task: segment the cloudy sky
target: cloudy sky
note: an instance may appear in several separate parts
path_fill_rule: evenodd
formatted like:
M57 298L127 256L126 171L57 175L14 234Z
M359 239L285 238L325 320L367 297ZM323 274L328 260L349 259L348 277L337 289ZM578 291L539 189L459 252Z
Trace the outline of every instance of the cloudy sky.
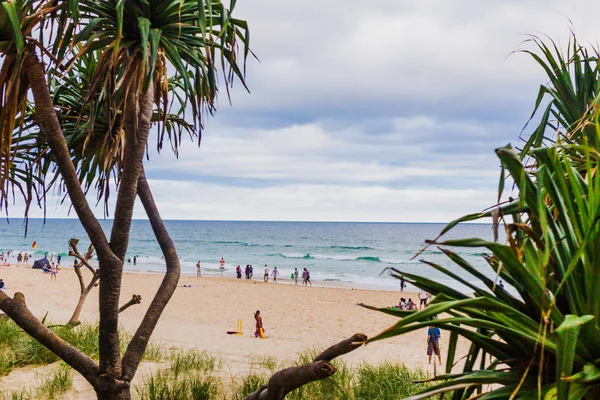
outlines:
M248 20L251 31L251 47L261 60L249 60L247 74L250 95L236 86L230 106L222 90L218 114L207 123L201 148L190 142L176 159L171 153L152 154L146 168L164 219L189 219L372 221L447 221L494 204L499 172L493 149L508 143L518 144L519 133L530 115L540 85L546 80L532 58L513 50L533 47L523 42L529 34L544 33L566 46L571 23L581 41L596 44L599 3L587 1L527 0L478 1L330 0L289 1L273 0L238 0L237 17ZM67 216L67 207L50 202L47 215L54 217ZM136 207L136 218L144 218L142 206Z

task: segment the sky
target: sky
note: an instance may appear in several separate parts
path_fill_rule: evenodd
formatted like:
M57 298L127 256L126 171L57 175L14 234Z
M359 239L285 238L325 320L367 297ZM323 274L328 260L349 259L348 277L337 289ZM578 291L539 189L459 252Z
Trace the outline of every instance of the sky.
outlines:
M546 83L543 73L530 56L514 50L534 48L527 40L529 34L546 34L565 47L572 28L581 42L596 44L598 37L596 16L600 10L599 2L545 0L497 1L311 0L305 1L239 0L234 14L250 23L251 47L260 60L248 59L246 77L250 94L237 84L231 94L231 105L222 89L217 114L206 123L201 146L189 140L177 158L170 152L151 152L145 168L158 206L164 219L419 222L446 222L495 204L500 170L493 149L509 144L518 145L520 132L531 114L540 84ZM49 217L76 216L52 195L46 212ZM134 212L135 218L146 218L139 203ZM31 211L32 217L43 215L39 210ZM18 205L9 212L18 217ZM97 216L102 216L102 206L96 207Z

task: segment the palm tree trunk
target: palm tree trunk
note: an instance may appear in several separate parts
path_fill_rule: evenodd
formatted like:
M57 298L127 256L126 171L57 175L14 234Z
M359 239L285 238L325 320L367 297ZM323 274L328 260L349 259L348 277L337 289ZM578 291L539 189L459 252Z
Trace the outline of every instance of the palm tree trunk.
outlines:
M110 242L111 251L118 257L119 262L113 265L102 265L99 269L100 281L99 296L101 300L99 308L100 320L100 369L102 373L108 373L116 377L121 377L121 362L120 343L118 331L119 301L124 259L128 243L133 209L137 192L137 183L142 164L146 143L150 128L154 96L154 87L152 82L146 91L138 97L136 84L130 89L126 104L124 119L124 126L126 137L123 165L123 170L121 175Z
M133 378L151 335L163 311L177 287L180 275L180 263L175 247L161 218L155 203L142 166L138 183L138 193L164 256L167 271L156 294L149 307L139 327L127 348L122 361L123 379L129 381Z

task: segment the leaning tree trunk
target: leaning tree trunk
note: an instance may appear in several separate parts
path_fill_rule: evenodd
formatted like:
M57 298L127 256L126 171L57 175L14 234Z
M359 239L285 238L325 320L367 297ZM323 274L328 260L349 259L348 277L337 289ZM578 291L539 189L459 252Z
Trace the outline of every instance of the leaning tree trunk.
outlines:
M349 338L330 347L324 351L310 363L281 370L273 374L266 385L264 385L254 392L245 397L244 400L284 400L286 395L292 391L312 382L324 379L333 375L336 371L331 362L334 358L350 352L356 349L366 343L367 339L366 335L359 333Z

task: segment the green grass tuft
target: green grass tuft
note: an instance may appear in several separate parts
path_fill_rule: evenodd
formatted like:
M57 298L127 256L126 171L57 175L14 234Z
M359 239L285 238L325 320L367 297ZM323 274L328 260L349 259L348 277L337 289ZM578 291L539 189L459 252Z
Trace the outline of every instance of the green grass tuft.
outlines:
M242 378L241 383L234 385L234 392L232 397L236 400L241 400L251 393L255 392L257 390L262 386L267 383L269 377L266 375L262 375L251 373Z
M61 394L72 388L73 384L70 367L66 364L62 364L57 370L53 371L51 375L43 378L41 385L37 389L38 395L42 395L48 399L54 399L56 396Z

